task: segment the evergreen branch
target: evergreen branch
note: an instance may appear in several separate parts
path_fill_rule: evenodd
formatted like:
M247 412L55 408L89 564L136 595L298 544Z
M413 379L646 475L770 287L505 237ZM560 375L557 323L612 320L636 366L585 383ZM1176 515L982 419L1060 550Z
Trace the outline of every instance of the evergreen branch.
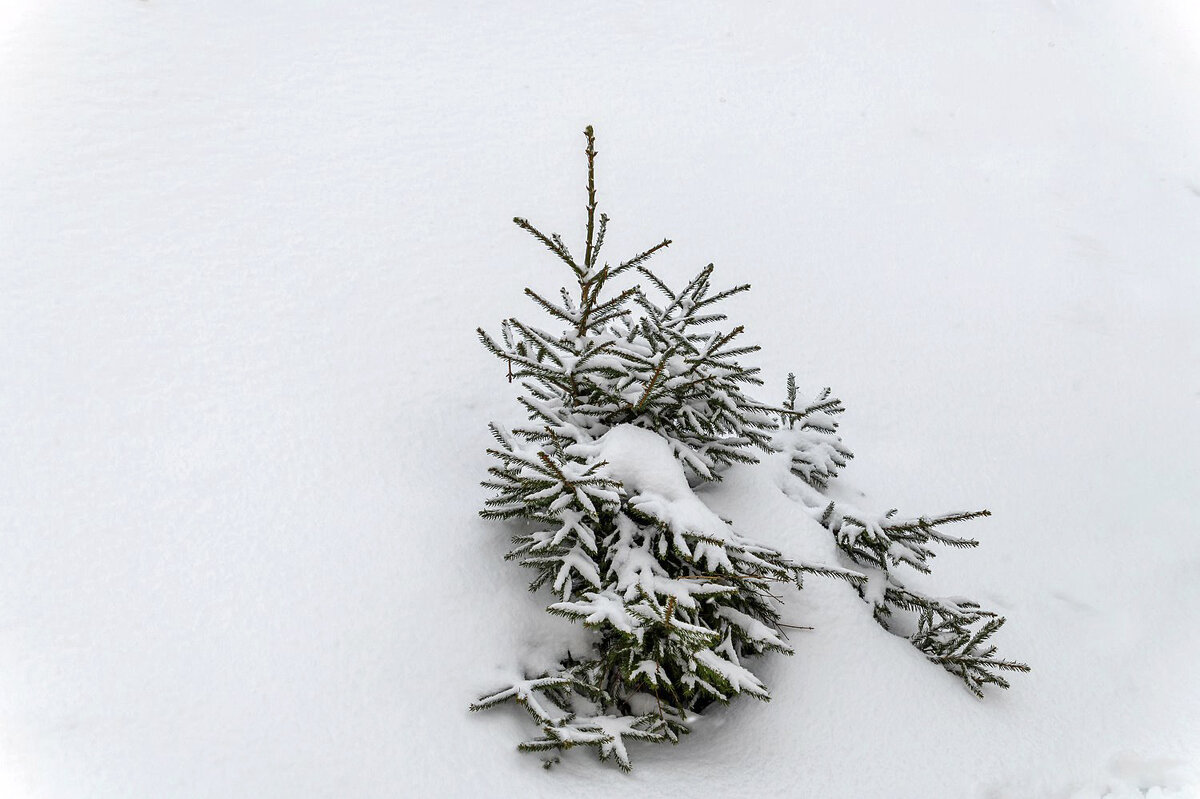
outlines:
M744 326L738 325L726 334L718 335L711 341L704 354L706 358L711 358L719 349L739 335L744 332ZM747 374L760 371L756 368L743 370Z
M727 320L727 315L722 313L699 315L690 315L688 321L691 326L697 326Z
M663 368L667 361L672 356L672 350L667 350L660 359L650 379L637 403L633 406L633 410L639 411L644 407L646 402L649 398L652 390L661 374Z
M639 265L638 271L658 289L662 293L667 296L669 300L674 301L676 296L652 271ZM649 303L647 298L643 304L648 311L659 312L657 308Z
M564 247L560 247L550 238L537 229L526 219L519 217L514 217L514 223L531 234L552 252L567 264L579 277L585 273L574 261Z
M549 314L572 325L577 324L578 320L573 316L566 309L560 308L547 300L529 288L525 288L524 293L532 299Z
M594 298L598 293L598 289L585 296L586 305L580 316L576 331L577 336L583 336L586 331L598 324L594 321L589 322L589 317L595 313L604 313L621 307L625 301L637 293L637 288L633 287L625 290L613 298L599 305L595 305Z
M509 364L510 383L513 377L532 376L556 386L562 385L561 375L548 368L536 359L528 357L517 350L507 350L502 348L481 328L477 328L477 335L481 342L487 350ZM516 373L512 373L511 368L514 362L523 367Z
M563 360L555 353L556 349L570 350L562 342L551 339L546 333L527 326L515 319L510 319L510 324L529 342L535 345L541 353L551 358L559 368L563 367Z
M928 533L932 533L935 526L991 516L991 512L985 508L977 511L955 512L935 517L919 517L913 520L897 524L889 524L885 526L889 531L906 532L922 531ZM946 536L947 538L960 543L967 542L967 546L977 546L979 542L968 539L962 539Z
M749 345L725 350L719 353L713 353L708 356L708 359L713 361L745 356L762 350L759 345Z
M615 308L601 314L594 313L589 321L589 326L593 329L602 329L608 322L622 317L629 313L627 309L619 308Z
M550 236L551 239L560 251L568 257L571 257L567 246L559 234L555 233Z
M693 310L697 310L751 289L751 284L742 284L723 291L699 301L693 305Z
M868 580L867 576L858 572L827 566L815 566L807 564L803 564L798 567L799 572L843 580L855 586L864 586Z
M592 260L590 269L594 267L604 242L609 217L605 214L601 213L596 235L595 245L592 254Z
M665 238L663 241L642 252L630 259L621 263L611 271L611 276L615 277L620 275L632 268L642 269L641 265L647 261L657 252L662 249L669 247L673 241Z

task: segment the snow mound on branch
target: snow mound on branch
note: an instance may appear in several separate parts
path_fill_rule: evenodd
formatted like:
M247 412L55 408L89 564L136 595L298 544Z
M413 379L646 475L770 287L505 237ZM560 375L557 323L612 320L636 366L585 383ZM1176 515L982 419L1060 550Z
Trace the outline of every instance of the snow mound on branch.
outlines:
M676 532L690 534L719 541L728 540L729 524L710 509L697 497L689 485L679 462L674 455L670 443L655 432L630 424L623 424L615 427L592 443L571 446L572 454L588 455L607 462L604 472L606 476L621 483L630 497L630 506L663 522Z

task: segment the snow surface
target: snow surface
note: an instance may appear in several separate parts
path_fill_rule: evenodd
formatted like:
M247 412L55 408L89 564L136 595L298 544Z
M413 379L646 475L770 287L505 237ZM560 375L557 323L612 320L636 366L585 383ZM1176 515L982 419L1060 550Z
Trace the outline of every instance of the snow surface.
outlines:
M788 796L982 799L1180 797L1200 794L1200 521L1200 9L1187 0L721 4L340 3L3 0L0 20L0 797ZM672 237L657 265L675 283L714 260L718 282L753 282L731 311L766 348L758 359L780 400L788 369L808 391L830 384L846 403L847 479L879 507L924 514L985 504L996 515L969 525L981 548L938 557L929 587L976 597L1010 617L997 643L1035 669L981 703L903 641L883 632L848 587L813 578L785 606L796 654L759 664L773 702L737 701L675 747L632 745L629 777L577 751L548 773L512 747L529 725L518 711L468 714L467 704L578 641L577 626L548 616L510 563L502 527L479 520L488 420L516 420L514 390L472 331L533 310L520 288L556 289L564 275L510 220L517 213L579 245L583 218L582 127L598 130L600 206L613 217L606 246L612 258ZM804 557L828 546L764 467L738 470L701 497L748 536Z

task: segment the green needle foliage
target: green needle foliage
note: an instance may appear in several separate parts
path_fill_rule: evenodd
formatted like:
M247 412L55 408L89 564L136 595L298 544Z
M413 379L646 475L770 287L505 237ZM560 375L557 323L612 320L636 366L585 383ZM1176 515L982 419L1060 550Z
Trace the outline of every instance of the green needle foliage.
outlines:
M647 264L672 242L666 239L615 265L600 259L609 217L597 214L594 135L587 128L587 228L582 258L575 257L558 234L546 235L522 217L514 220L570 272L569 284L550 296L525 288L550 327L505 319L496 337L479 328L481 344L506 364L509 381L519 381L527 423L508 429L495 424L483 518L516 521L510 558L533 571L530 590L550 589L555 598L548 611L578 621L594 632L590 651L565 655L556 668L500 688L471 705L474 711L513 701L527 711L541 731L518 748L543 753L587 745L629 770L628 740L676 743L708 706L744 694L767 701L768 689L749 668L751 659L768 651L791 654L772 589L781 581L801 586L804 572L846 580L873 606L875 618L981 694L983 685L1008 686L998 672L1028 670L1024 664L996 659L988 640L1005 620L968 601L929 597L906 588L892 572L903 564L927 573L930 543L975 547L976 541L946 535L939 526L984 515L986 511L898 520L893 511L880 519L828 500L824 492L852 456L841 441L834 418L843 408L827 389L812 402L802 400L790 375L785 404L765 405L745 393L763 382L741 359L760 349L742 342L743 327L728 327L720 302L749 289L748 284L714 290L711 263L679 290L670 288ZM743 536L705 506L692 490L736 463L757 463L763 453L785 458L801 505L834 536L846 568L798 563Z

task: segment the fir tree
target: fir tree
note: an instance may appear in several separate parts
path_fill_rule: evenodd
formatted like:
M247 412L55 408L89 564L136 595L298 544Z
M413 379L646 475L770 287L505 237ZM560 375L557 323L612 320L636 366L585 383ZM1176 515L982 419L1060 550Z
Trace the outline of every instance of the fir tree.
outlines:
M667 239L614 266L600 259L609 217L597 214L594 135L587 128L587 226L582 258L574 256L559 235L546 235L522 217L513 221L551 252L570 274L570 284L549 297L526 287L525 293L549 320L549 328L507 318L497 338L479 329L482 345L507 364L509 381L519 381L528 423L509 429L494 424L484 518L521 520L508 557L533 571L532 591L548 587L556 596L548 611L577 620L595 632L592 651L565 655L558 667L497 690L471 706L475 711L512 700L527 709L541 734L519 745L525 751L547 751L586 745L628 770L627 740L676 742L706 706L744 694L767 701L768 689L750 669L752 658L768 651L792 653L781 626L772 588L778 581L800 584L804 572L843 578L874 603L876 619L897 632L901 611L918 614L911 638L924 653L963 678L977 694L985 683L1007 686L995 669L1025 669L1024 665L995 659L985 642L1004 620L963 601L938 600L905 589L890 573L901 562L927 572L928 541L968 547L976 542L943 535L937 526L987 513L881 521L839 506L813 501L851 458L832 419L842 406L826 392L811 403L801 403L791 376L784 406L766 406L745 393L763 381L739 360L760 348L742 343L743 327L728 327L718 304L750 286L713 290L711 263L681 289L673 290L647 266L653 255L671 245ZM734 463L756 463L764 453L784 453L798 482L810 491L802 502L834 534L850 569L800 564L743 536L704 505L692 490Z

